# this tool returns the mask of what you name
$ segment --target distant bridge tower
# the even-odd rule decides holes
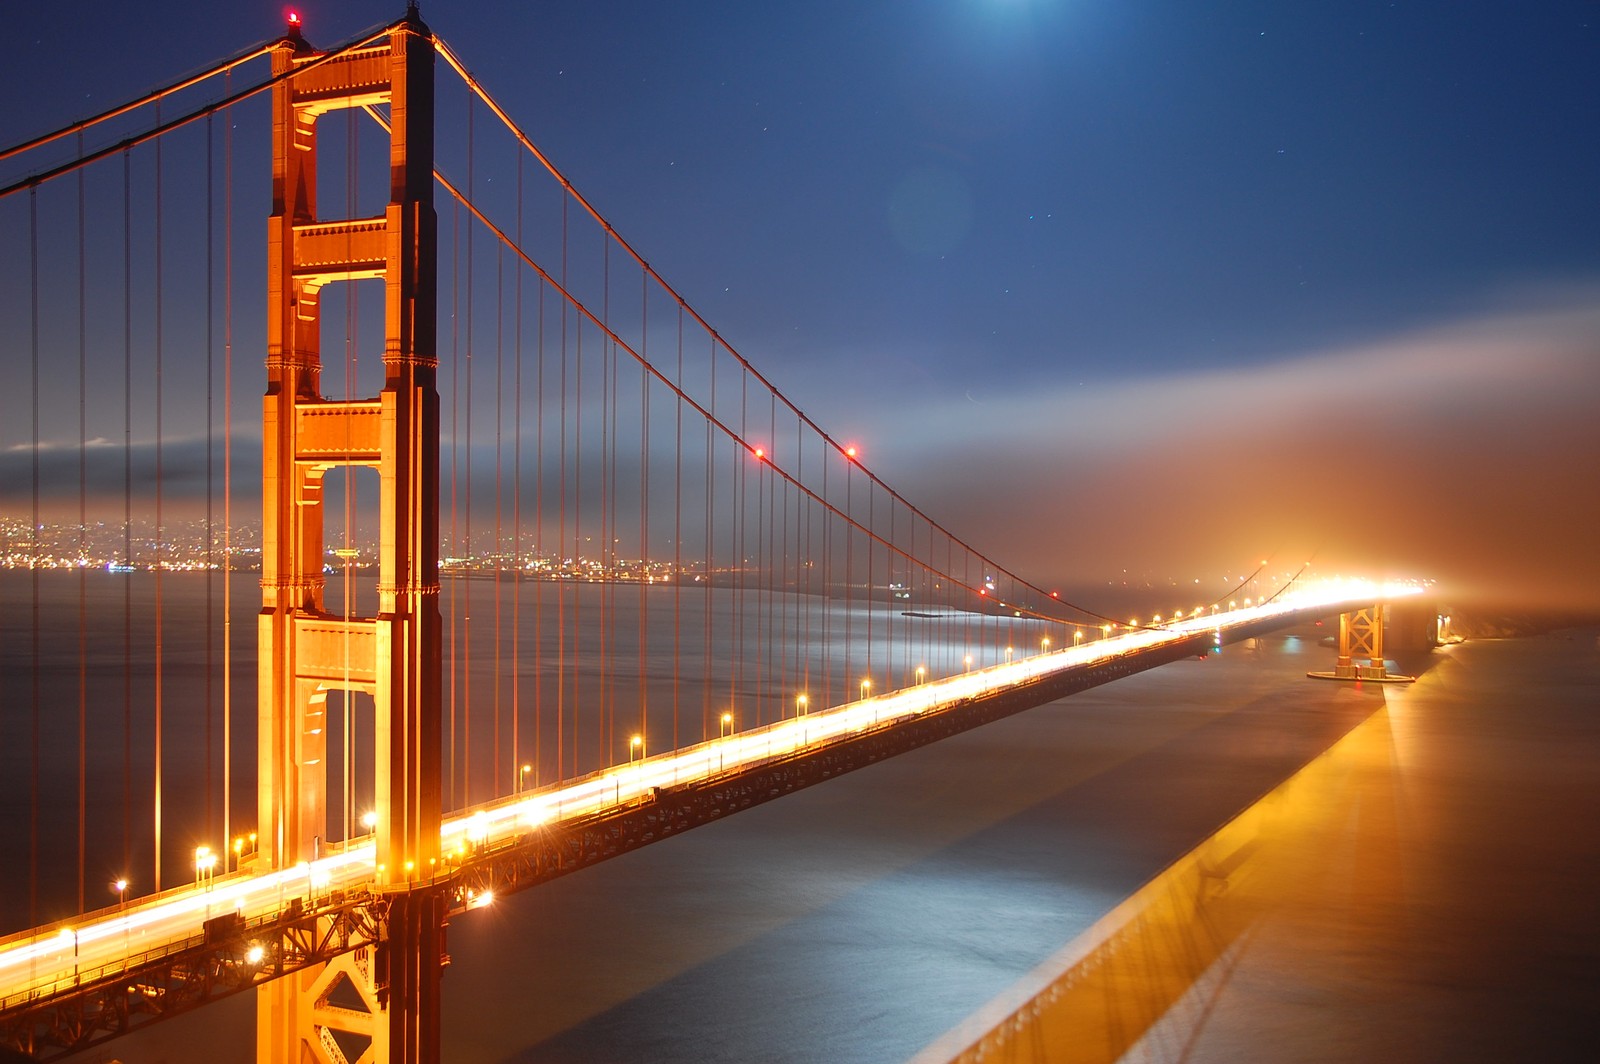
[[[1386,603],[1377,603],[1372,606],[1341,614],[1338,653],[1334,671],[1308,673],[1312,678],[1378,682],[1412,682],[1416,677],[1387,673],[1384,647]]]
[[[436,386],[436,222],[433,207],[433,42],[413,6],[383,42],[324,61],[302,38],[297,20],[271,53],[274,74],[302,71],[273,88],[273,208],[269,231],[267,391],[264,404],[262,606],[259,622],[259,820],[262,872],[311,860],[326,831],[326,695],[333,688],[367,693],[374,705],[377,893],[368,910],[380,926],[380,945],[266,984],[258,993],[258,1060],[341,1062],[354,1043],[371,1037],[370,1054],[350,1054],[380,1064],[438,1060],[438,998],[445,902],[426,885],[440,853],[440,626],[438,596],[439,413]],[[376,467],[381,480],[377,616],[349,620],[324,610],[322,478],[340,465]],[[389,204],[380,218],[322,220],[317,211],[318,118],[332,110],[388,104],[391,129]],[[320,291],[328,284],[370,278],[385,281],[384,386],[378,398],[336,402],[320,394]]]

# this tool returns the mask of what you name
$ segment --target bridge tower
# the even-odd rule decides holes
[[[1413,682],[1415,677],[1387,672],[1384,645],[1386,604],[1381,602],[1369,607],[1341,613],[1338,654],[1333,672],[1309,672],[1311,678],[1377,682]]]
[[[436,222],[433,206],[433,41],[413,5],[382,41],[327,60],[307,44],[293,15],[288,34],[271,52],[274,75],[289,74],[273,90],[273,208],[269,226],[267,387],[264,401],[262,607],[259,617],[259,870],[284,869],[314,858],[326,833],[326,697],[334,689],[370,694],[374,711],[377,881],[369,911],[379,926],[379,946],[264,985],[258,992],[258,1060],[342,1062],[353,1041],[371,1039],[360,1060],[397,1064],[438,1060],[438,998],[445,903],[429,882],[440,853],[439,413],[436,386]],[[346,619],[324,609],[322,480],[330,468],[374,467],[380,474],[380,534],[376,616]],[[317,211],[318,119],[331,111],[384,104],[391,128],[388,205],[380,217],[324,220]],[[384,387],[377,398],[336,402],[321,395],[319,295],[331,283],[380,278],[385,285]]]

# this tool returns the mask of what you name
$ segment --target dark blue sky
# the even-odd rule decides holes
[[[1480,572],[1508,536],[1598,576],[1584,548],[1558,531],[1595,518],[1600,430],[1585,430],[1600,387],[1600,11],[1587,2],[1351,2],[1329,5],[1087,0],[941,0],[919,3],[434,3],[421,12],[593,203],[714,326],[825,427],[859,427],[879,473],[983,544],[991,512],[1010,496],[1017,562],[1095,572],[1302,546],[1402,568],[1439,562],[1438,529],[1473,539],[1444,575]],[[284,5],[30,4],[7,13],[11,54],[0,72],[0,143],[51,128],[279,32]],[[301,4],[311,41],[329,45],[400,14],[399,2]],[[1428,502],[1389,518],[1387,535],[1319,498]],[[1229,523],[1209,515],[1208,491],[1232,502],[1278,492],[1279,515]],[[1058,527],[1093,522],[1081,565],[1052,558]],[[1508,493],[1524,523],[1484,510],[1484,484]],[[1191,530],[1178,543],[1144,538],[1164,514]],[[1207,483],[1187,500],[1176,466]],[[1562,583],[1527,569],[1507,579]],[[1285,482],[1322,485],[1285,498]]]

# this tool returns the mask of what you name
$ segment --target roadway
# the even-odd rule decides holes
[[[1269,603],[1221,612],[1200,612],[1153,627],[1073,645],[867,697],[657,755],[640,757],[628,763],[449,815],[441,829],[441,850],[448,861],[515,841],[532,828],[586,818],[638,803],[661,789],[713,779],[816,748],[869,729],[891,727],[929,713],[1051,675],[1213,632],[1220,644],[1233,632],[1316,610],[1330,613],[1416,592],[1420,588],[1340,582],[1300,588]],[[209,918],[237,912],[251,923],[282,913],[292,902],[307,906],[329,893],[371,885],[374,877],[374,841],[363,835],[315,860],[277,871],[231,873],[0,940],[0,1012],[60,994],[195,943]],[[253,950],[246,960],[263,964],[261,950]],[[479,907],[493,900],[486,894],[473,900]]]

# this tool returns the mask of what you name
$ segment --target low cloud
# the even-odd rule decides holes
[[[1268,555],[1285,568],[1315,554],[1318,568],[1434,577],[1457,597],[1589,607],[1600,584],[1600,417],[1600,293],[1591,292],[1551,309],[1469,320],[1343,350],[1325,351],[1257,366],[1087,387],[1037,388],[882,413],[892,424],[874,424],[875,467],[923,507],[1018,571],[1061,581],[1101,579],[1124,568],[1182,578],[1232,571]]]

